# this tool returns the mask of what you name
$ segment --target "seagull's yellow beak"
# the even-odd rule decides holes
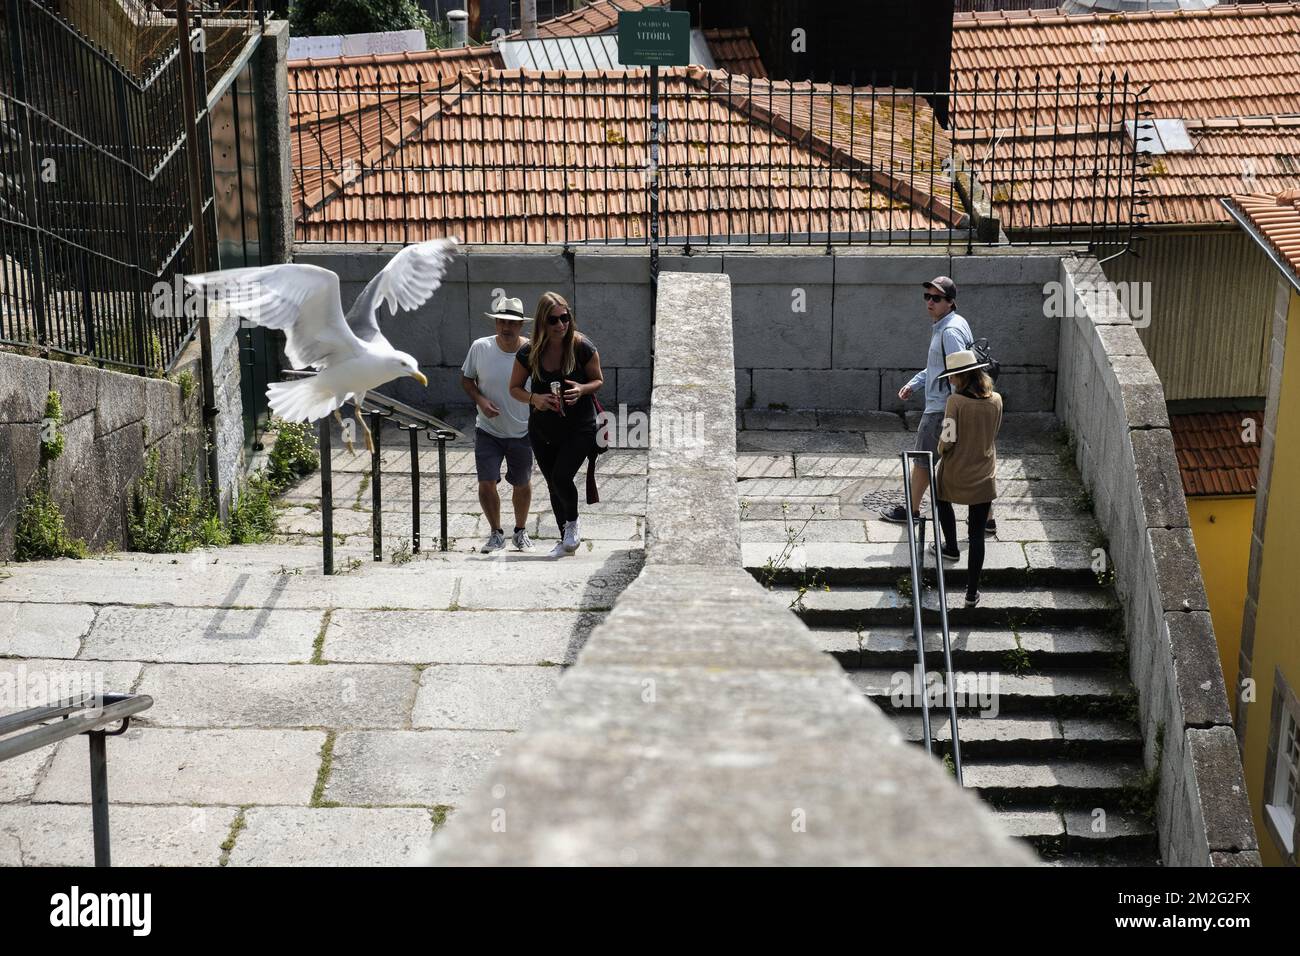
[[[422,385],[427,387],[428,383],[427,377],[418,370],[411,373],[410,377],[414,378]]]

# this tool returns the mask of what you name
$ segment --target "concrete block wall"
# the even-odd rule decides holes
[[[725,276],[667,274],[661,277],[651,417],[702,416],[697,428],[689,429],[698,457],[657,443],[673,429],[653,429],[648,464],[645,566],[586,644],[533,723],[513,742],[434,840],[434,862],[439,865],[1033,865],[1031,851],[1008,837],[987,806],[958,787],[939,762],[903,742],[893,724],[852,685],[840,667],[814,644],[804,624],[741,569],[736,471],[730,286]],[[701,340],[702,327],[720,330]]]
[[[1130,649],[1130,673],[1138,692],[1147,768],[1158,775],[1157,817],[1160,852],[1167,865],[1258,865],[1259,857],[1219,659],[1172,440],[1161,383],[1120,302],[1105,292],[1085,302],[1074,294],[1081,282],[1100,289],[1106,278],[1095,258],[1063,258],[1059,278],[1075,307],[1060,323],[1056,411],[1077,442],[1076,460],[1094,503],[1095,516],[1108,541]]]
[[[1043,284],[1057,278],[1059,255],[985,252],[972,256],[862,248],[810,249],[772,247],[683,254],[681,249],[666,249],[660,259],[661,273],[724,273],[732,282],[735,357],[732,381],[738,406],[878,410],[920,408],[919,399],[900,403],[896,391],[925,363],[930,331],[919,284],[938,274],[950,274],[959,285],[958,305],[978,337],[988,338],[1004,368],[999,384],[1008,411],[1052,411],[1056,392],[1057,323],[1044,317]],[[471,340],[493,331],[483,315],[498,288],[522,300],[529,315],[542,291],[555,290],[569,299],[581,327],[598,346],[607,378],[603,404],[645,405],[650,401],[652,307],[648,254],[643,247],[575,247],[568,253],[552,248],[466,247],[433,299],[420,311],[385,321],[385,333],[395,346],[414,355],[431,383],[427,390],[406,379],[393,385],[395,398],[429,410],[468,403],[459,385],[459,367]],[[340,273],[345,308],[399,247],[306,245],[298,247],[294,261],[316,263]]]
[[[63,409],[65,450],[49,467],[50,493],[64,515],[69,532],[95,549],[124,546],[131,491],[143,471],[147,454],[158,451],[161,476],[171,486],[185,473],[201,482],[206,463],[197,345],[190,345],[176,370],[189,369],[196,384],[186,402],[177,383],[0,351],[0,561],[13,558],[18,511],[37,481],[42,420],[48,391],[58,390]],[[223,507],[228,506],[243,470],[243,431],[236,322],[213,322],[214,350],[219,357],[217,372],[219,485],[223,490]]]

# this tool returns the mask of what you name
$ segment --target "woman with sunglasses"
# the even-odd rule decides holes
[[[603,378],[598,351],[588,339],[578,333],[576,322],[566,300],[555,292],[543,293],[536,310],[531,341],[518,350],[510,384],[510,396],[531,405],[528,433],[538,467],[545,476],[561,540],[549,554],[554,558],[575,552],[581,543],[578,509],[579,493],[574,479],[583,461],[595,452],[597,428],[594,393],[603,385]]]

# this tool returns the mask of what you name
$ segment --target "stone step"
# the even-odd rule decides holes
[[[949,628],[951,632],[964,627],[1044,628],[1060,626],[1110,628],[1120,607],[1110,591],[1094,586],[1058,586],[1049,588],[1028,585],[982,588],[981,604],[973,609],[964,608],[961,588],[947,590]],[[888,585],[809,587],[801,594],[799,587],[780,585],[771,588],[772,598],[797,611],[805,622],[814,627],[846,626],[850,628],[912,623],[911,595]],[[927,588],[922,599],[923,622],[938,622],[938,591]]]
[[[963,761],[963,780],[965,787],[976,791],[998,809],[1020,809],[1051,804],[1088,810],[1099,807],[1111,814],[1128,812],[1132,804],[1141,804],[1145,796],[1145,775],[1139,760],[1075,760],[1067,759],[1040,761],[975,758]]]
[[[1077,864],[1092,861],[1100,865],[1106,857],[1122,856],[1136,861],[1140,859],[1150,860],[1157,855],[1156,836],[1153,825],[1144,815],[1120,810],[1036,807],[997,811],[996,815],[1000,823],[1011,836],[1029,842],[1047,861],[1056,862],[1068,856]]]
[[[995,717],[959,716],[958,723],[963,758],[1038,759],[1096,757],[1141,757],[1142,741],[1136,724],[1130,721],[1087,717],[1059,717],[1049,714],[1013,714]],[[890,716],[907,742],[923,745],[923,724],[920,712],[893,712]],[[945,752],[950,749],[951,735],[946,708],[931,710],[931,731],[934,748]]]
[[[1119,664],[1125,659],[1126,650],[1123,640],[1112,632],[1098,628],[1065,627],[1057,629],[1027,628],[950,627],[950,643],[954,666],[973,669],[1037,670],[1045,668],[1100,667]],[[845,667],[909,666],[916,661],[916,646],[912,628],[909,624],[868,626],[858,631],[841,627],[813,628],[813,638]],[[942,638],[938,628],[926,627],[925,644],[927,654],[942,654]]]
[[[1114,670],[1082,670],[1024,674],[966,671],[959,671],[953,675],[959,713],[996,715],[1008,713],[1058,714],[1063,716],[1126,717],[1135,702],[1134,691],[1126,675]],[[871,668],[845,671],[854,685],[887,713],[918,710],[923,702],[914,668]],[[932,718],[940,710],[946,711],[946,697],[940,690],[940,673],[932,662],[928,693]]]
[[[797,584],[812,580],[840,586],[892,583],[910,574],[910,560],[907,542],[806,541],[792,544],[768,540],[742,543],[743,565],[762,582],[776,584]],[[981,585],[1025,583],[1075,585],[1097,584],[1097,575],[1093,568],[1093,545],[1087,542],[999,541],[990,539],[986,543]],[[964,588],[968,578],[966,550],[963,546],[960,560],[943,565],[947,588]],[[927,550],[924,566],[931,581],[935,578],[933,550]]]

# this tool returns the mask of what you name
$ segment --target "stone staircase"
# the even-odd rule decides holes
[[[1022,476],[1002,482],[1011,493],[999,501],[999,538],[990,538],[980,607],[964,609],[965,559],[945,567],[964,782],[995,808],[1009,832],[1034,846],[1046,862],[1061,865],[1158,865],[1152,803],[1142,760],[1143,747],[1116,597],[1086,562],[1095,544],[1090,515],[1063,505],[1063,492],[1078,483],[1040,441],[1011,441],[999,453],[1005,473]],[[867,431],[863,453],[847,455],[842,441],[835,449],[838,464],[828,466],[828,456],[794,453],[788,482],[799,482],[801,459],[819,470],[869,476],[845,482],[837,500],[826,476],[818,476],[818,518],[786,521],[787,541],[773,544],[769,522],[743,522],[745,566],[808,624],[825,652],[835,657],[861,691],[895,721],[905,740],[924,745],[905,529],[879,521],[861,502],[862,495],[879,496],[900,485],[895,434],[884,452],[873,450],[873,433]],[[935,756],[951,766],[951,735],[946,699],[940,694],[943,661],[932,555],[922,598]],[[763,466],[763,492],[779,491],[771,462]],[[739,496],[760,512],[769,494],[750,499],[743,479]],[[793,495],[784,501],[786,514],[808,512]],[[776,450],[773,430],[760,440],[767,459]],[[1062,535],[1076,540],[1020,541]],[[1050,469],[1050,476],[1034,477],[1035,468]]]

